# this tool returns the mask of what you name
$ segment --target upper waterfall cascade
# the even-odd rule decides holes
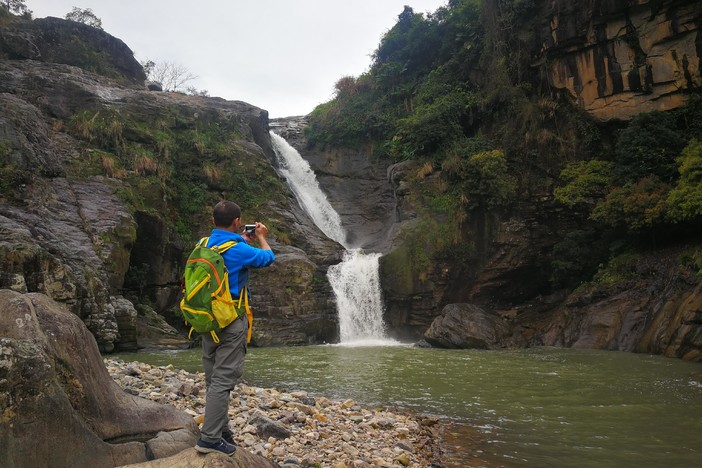
[[[274,151],[278,160],[280,175],[284,177],[302,207],[321,231],[329,237],[343,245],[347,250],[341,263],[330,267],[327,276],[336,296],[339,316],[341,345],[379,345],[400,344],[387,338],[383,318],[383,305],[379,277],[379,253],[363,253],[360,249],[350,249],[346,242],[346,233],[341,223],[340,217],[320,188],[315,175],[309,164],[285,139],[271,131],[270,133]]]

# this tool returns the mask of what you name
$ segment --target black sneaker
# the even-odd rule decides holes
[[[230,456],[234,454],[236,450],[236,446],[230,444],[223,440],[213,443],[206,442],[199,438],[195,446],[195,450],[201,453],[206,453],[219,452]]]
[[[233,433],[228,431],[223,431],[222,434],[222,439],[229,444],[234,445],[232,446],[237,446],[237,445],[233,437]]]

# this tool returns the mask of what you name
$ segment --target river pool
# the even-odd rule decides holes
[[[398,407],[451,419],[455,424],[448,441],[452,466],[613,467],[681,467],[702,466],[702,364],[639,354],[586,350],[543,348],[503,351],[423,349],[405,346],[373,347],[312,346],[292,348],[249,348],[244,378],[249,385],[290,390],[305,390],[312,394],[337,399],[352,398],[368,406]],[[191,371],[201,370],[199,350],[155,351],[118,356],[125,360],[137,360],[156,365],[171,365]]]

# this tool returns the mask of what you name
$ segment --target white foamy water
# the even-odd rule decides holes
[[[379,277],[379,253],[364,253],[360,250],[346,250],[342,262],[329,268],[327,275],[336,297],[339,317],[341,346],[390,346],[401,344],[387,337],[383,320],[383,305]],[[309,165],[293,147],[283,138],[271,131],[270,134],[279,165],[280,174],[285,178],[300,204],[321,231],[347,248],[345,242],[346,234],[338,214],[330,204],[320,188],[315,175]]]
[[[345,246],[346,234],[342,226],[340,217],[329,202],[326,196],[320,189],[315,175],[309,165],[291,145],[283,138],[271,131],[271,136],[274,150],[278,158],[280,174],[285,178],[300,204],[321,231],[329,237]]]
[[[379,276],[379,262],[380,254],[374,253],[363,253],[358,249],[345,252],[343,262],[330,267],[327,275],[336,296],[339,313],[340,331],[340,340],[342,344],[372,345],[377,346],[379,341],[387,341],[383,317],[383,307]]]

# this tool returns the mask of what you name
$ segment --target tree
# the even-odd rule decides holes
[[[672,221],[677,222],[691,220],[702,217],[702,141],[693,139],[690,143],[684,150],[681,157],[678,160],[680,177],[675,188],[670,193],[667,200],[668,206],[667,218]]]
[[[506,158],[502,150],[496,149],[489,151],[484,151],[471,155],[465,162],[464,169],[463,184],[468,200],[468,206],[472,208],[491,209],[508,205],[516,194],[516,183],[513,177],[509,175]]]
[[[151,60],[146,60],[142,65],[147,76],[147,80],[160,83],[163,90],[171,92],[179,91],[184,92],[192,87],[185,86],[189,83],[199,77],[191,72],[185,66],[171,62],[155,62]]]
[[[32,12],[26,5],[25,0],[0,0],[0,5],[4,6],[7,11],[14,14],[23,16],[31,18]]]
[[[676,159],[687,143],[685,132],[679,129],[674,114],[658,111],[653,111],[648,113],[642,113],[633,118],[628,127],[621,132],[616,144],[617,172],[621,183],[634,183],[644,178],[654,176],[665,182],[673,182],[677,176],[677,170]]]
[[[102,30],[102,22],[100,18],[98,18],[90,8],[82,9],[74,6],[72,10],[65,15],[65,19],[85,24],[94,28]]]
[[[606,198],[596,206],[589,218],[614,228],[622,227],[632,231],[641,231],[663,223],[666,213],[666,203],[670,186],[655,177],[646,177],[635,183],[626,185],[622,187],[617,187],[610,191]]]
[[[614,182],[614,176],[615,164],[611,162],[596,160],[582,161],[566,166],[561,173],[561,178],[566,184],[555,189],[554,193],[556,200],[570,207],[580,204],[594,205],[598,201],[604,198]]]

